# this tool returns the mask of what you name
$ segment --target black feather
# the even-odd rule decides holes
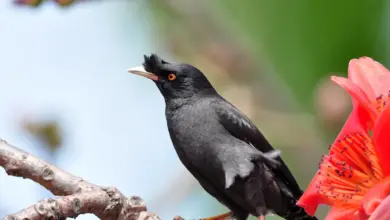
[[[236,108],[218,94],[201,71],[190,65],[169,63],[163,60],[153,53],[150,57],[145,56],[144,66],[146,70],[162,77],[156,83],[166,102],[166,116],[169,133],[176,151],[182,163],[197,180],[206,191],[231,210],[236,218],[240,220],[246,220],[249,214],[256,216],[265,215],[270,212],[290,220],[308,219],[317,219],[306,214],[303,209],[295,205],[302,193],[294,177],[282,159],[252,122]],[[163,77],[163,72],[175,73],[177,77],[174,81],[170,81]]]

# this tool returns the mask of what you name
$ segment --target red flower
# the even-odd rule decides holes
[[[377,118],[380,112],[386,107],[390,100],[390,71],[385,67],[379,63],[368,57],[363,57],[359,59],[352,59],[349,64],[348,73],[348,79],[341,77],[333,76],[331,79],[349,92],[353,99],[354,107],[359,109],[360,118],[362,125],[368,129],[372,129],[373,123]]]
[[[390,139],[386,136],[390,131],[390,107],[387,106],[388,98],[384,98],[383,94],[387,94],[390,88],[390,73],[385,67],[369,58],[363,58],[350,61],[348,79],[337,77],[331,77],[334,81],[346,89],[352,95],[354,108],[338,137],[330,149],[329,155],[325,155],[320,164],[319,169],[304,194],[300,199],[297,204],[305,209],[310,214],[314,215],[319,204],[325,204],[332,207],[326,219],[332,220],[343,219],[370,219],[381,220],[390,219],[390,147]],[[368,132],[372,130],[372,135]]]

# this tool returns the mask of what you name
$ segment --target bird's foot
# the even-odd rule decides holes
[[[264,215],[262,215],[258,217],[258,220],[265,220],[266,219]]]
[[[230,212],[229,212],[219,215],[206,218],[199,219],[202,220],[230,220],[234,219],[232,213]]]

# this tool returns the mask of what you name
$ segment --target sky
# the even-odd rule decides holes
[[[103,1],[99,3],[82,4],[65,10],[48,3],[39,9],[21,8],[13,6],[10,1],[0,1],[0,65],[0,137],[12,144],[34,155],[47,159],[61,168],[98,185],[118,187],[125,195],[139,195],[149,203],[166,188],[169,188],[170,181],[185,170],[176,156],[167,132],[164,111],[164,101],[154,84],[146,79],[128,74],[126,70],[130,67],[141,65],[143,54],[158,52],[160,47],[155,44],[153,27],[145,1]],[[7,213],[0,213],[0,218],[29,206],[42,199],[53,196],[40,186],[29,180],[7,176],[0,168],[0,205]],[[41,149],[35,141],[21,129],[19,121],[24,117],[39,118],[55,117],[64,127],[65,141],[55,161]],[[164,219],[179,215],[193,217],[210,214],[212,210],[202,208],[202,200],[197,197],[209,198],[203,191],[191,196],[179,206],[160,209],[157,203],[148,209],[158,214]],[[77,219],[97,219],[90,215],[84,215]]]

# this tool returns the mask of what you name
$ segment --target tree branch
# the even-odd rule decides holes
[[[103,187],[92,184],[82,179],[64,171],[52,165],[47,162],[10,145],[5,141],[0,138],[0,164],[5,170],[8,175],[31,179],[43,186],[55,195],[60,196],[54,199],[45,199],[15,214],[7,216],[5,220],[16,220],[20,219],[27,220],[36,220],[43,219],[62,220],[68,217],[77,217],[78,215],[87,213],[94,214],[101,219],[106,220],[159,220],[158,216],[147,212],[146,205],[140,197],[134,196],[127,198],[117,189],[112,187]]]

